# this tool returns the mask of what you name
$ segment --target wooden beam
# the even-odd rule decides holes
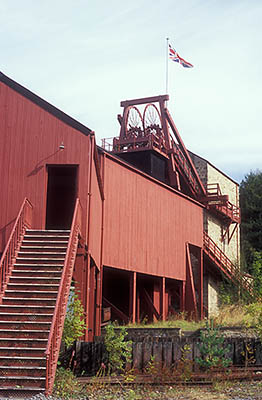
[[[127,315],[125,314],[119,309],[108,300],[104,297],[103,298],[103,302],[104,302],[106,306],[111,307],[115,313],[116,313],[118,317],[124,321],[126,323],[130,322],[129,321],[129,319]]]
[[[153,314],[158,320],[160,319],[160,315],[156,309],[147,291],[146,290],[145,288],[143,291],[144,298],[148,306],[149,306],[150,310]]]
[[[169,95],[162,95],[158,96],[148,97],[145,98],[135,99],[123,101],[120,103],[121,107],[125,107],[137,105],[152,103],[163,101],[168,101],[169,99]]]
[[[189,248],[189,244],[187,242],[186,247],[186,273],[187,277],[186,284],[186,311],[193,313],[197,318],[197,305],[193,275]]]

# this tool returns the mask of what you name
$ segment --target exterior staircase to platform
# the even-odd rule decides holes
[[[207,234],[208,233],[204,232],[203,245],[203,249],[205,253],[209,258],[228,279],[239,285],[239,287],[243,289],[252,299],[253,296],[253,280],[248,277],[241,272],[238,266],[235,265]]]
[[[45,391],[46,383],[46,358],[45,353],[54,312],[69,239],[70,231],[66,230],[52,231],[27,230],[15,261],[13,269],[3,296],[0,308],[0,397],[6,394],[24,396]]]

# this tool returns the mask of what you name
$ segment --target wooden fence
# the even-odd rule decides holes
[[[153,356],[155,362],[164,367],[175,368],[177,363],[181,358],[183,352],[187,360],[191,360],[193,366],[195,360],[199,355],[200,330],[195,332],[183,332],[179,329],[170,328],[168,329],[128,329],[128,333],[127,340],[132,340],[132,367],[141,371],[145,370]],[[262,366],[262,345],[260,339],[251,331],[247,332],[245,329],[237,328],[225,328],[220,330],[224,338],[224,346],[229,348],[227,356],[231,361],[233,366]],[[76,352],[76,371],[83,376],[92,376],[96,374],[102,363],[107,363],[107,355],[103,341],[103,337],[99,337],[93,342],[78,342]]]

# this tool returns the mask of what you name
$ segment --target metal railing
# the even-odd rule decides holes
[[[32,222],[32,215],[33,207],[29,200],[25,198],[20,209],[11,232],[7,243],[1,258],[0,263],[0,304],[7,285],[19,248],[26,230],[27,229],[31,228]]]
[[[69,240],[62,274],[58,293],[56,301],[56,305],[50,330],[47,347],[45,354],[46,358],[46,395],[51,394],[54,382],[56,369],[60,347],[67,304],[76,256],[79,238],[81,230],[82,211],[79,199],[77,199],[73,216]]]
[[[253,287],[252,283],[246,276],[242,274],[238,266],[234,265],[232,262],[225,254],[208,235],[205,231],[204,233],[203,240],[203,246],[204,250],[215,263],[225,274],[229,278],[235,280],[240,284],[242,288],[249,292],[250,295],[252,295]]]
[[[173,139],[172,140],[172,146],[174,153],[176,159],[180,167],[181,171],[186,178],[188,182],[196,195],[200,193],[200,189],[197,181],[195,177],[192,172],[191,167],[185,157],[178,144],[177,145]]]
[[[212,208],[225,216],[229,218],[233,221],[237,223],[240,223],[241,217],[240,212],[240,208],[235,205],[228,200],[228,196],[226,195],[222,195],[219,183],[211,183],[207,185],[206,190],[207,196],[204,202],[212,209]]]

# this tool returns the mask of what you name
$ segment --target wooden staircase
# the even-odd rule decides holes
[[[24,237],[0,305],[0,396],[9,395],[25,397],[33,393],[45,392],[46,384],[46,358],[45,353],[54,312],[69,239],[70,231],[66,230],[52,231],[27,230]]]

